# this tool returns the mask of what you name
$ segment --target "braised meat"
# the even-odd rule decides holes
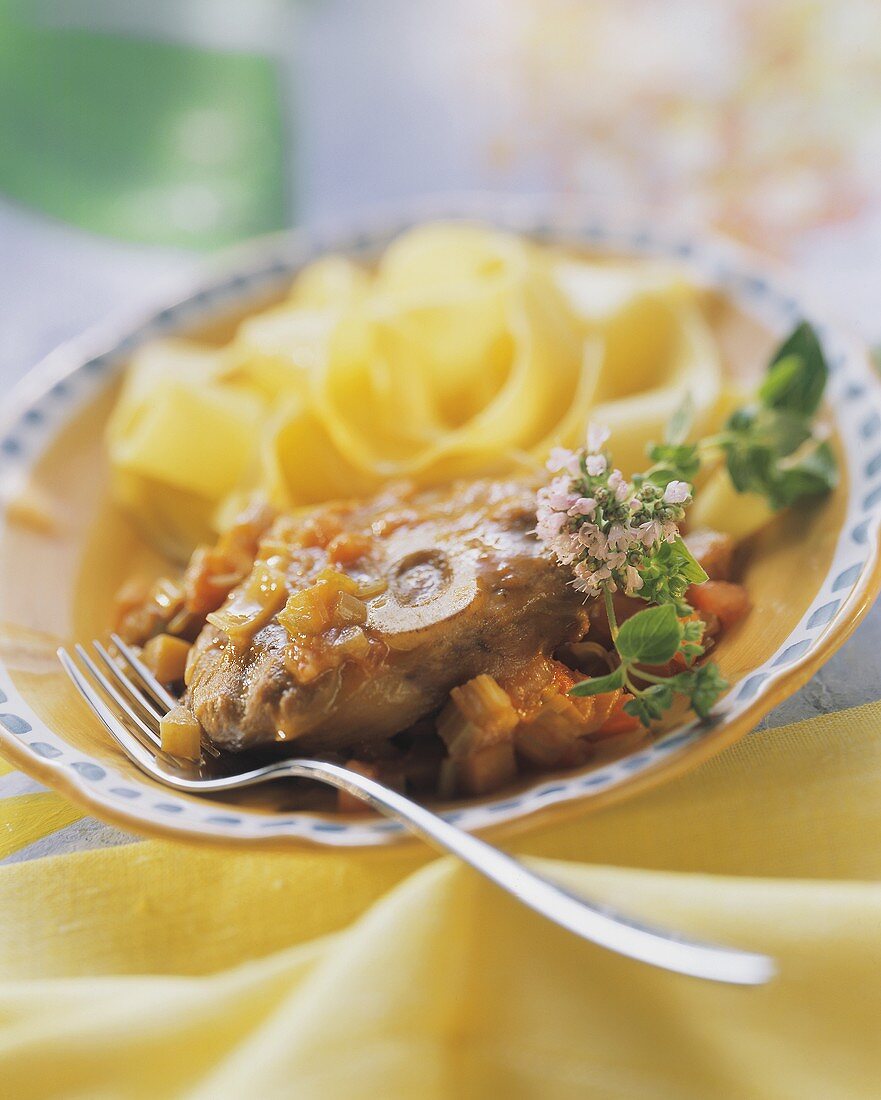
[[[534,535],[535,503],[533,488],[522,482],[483,481],[417,493],[404,487],[367,502],[330,505],[278,518],[261,540],[252,572],[211,615],[193,647],[187,669],[188,702],[209,738],[219,747],[235,751],[272,742],[296,742],[297,752],[341,751],[354,753],[386,740],[444,704],[453,688],[482,673],[508,680],[519,668],[584,635],[588,623],[582,597],[570,587],[568,571],[550,562]]]

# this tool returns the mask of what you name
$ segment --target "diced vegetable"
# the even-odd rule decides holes
[[[405,790],[405,777],[402,762],[398,759],[385,759],[373,761],[365,761],[354,759],[346,763],[346,768],[364,776],[375,780],[392,789],[401,791]],[[337,809],[343,813],[372,813],[373,811],[365,801],[340,789],[337,793]]]
[[[188,760],[199,761],[201,754],[201,745],[202,729],[194,714],[184,704],[179,704],[160,719],[160,733],[162,750],[172,756]]]
[[[316,585],[290,595],[278,617],[279,621],[291,635],[314,635],[323,633],[329,626],[331,621],[330,611],[326,597],[327,593]]]
[[[484,674],[451,691],[450,700],[437,719],[437,731],[446,746],[450,756],[460,758],[467,756],[489,745],[510,740],[513,731],[518,721],[518,716],[508,696],[492,677]]]
[[[517,723],[518,717],[507,694],[499,685],[494,678],[486,674],[481,674],[464,684],[453,689],[450,694],[451,699],[467,719],[489,734],[503,736],[511,732]]]
[[[333,614],[334,620],[337,625],[362,625],[367,622],[368,612],[367,606],[364,601],[346,591],[338,594]]]
[[[257,631],[268,622],[284,604],[287,593],[286,581],[283,574],[262,562],[257,561],[247,582],[237,590],[223,607],[207,615],[207,621],[226,634],[235,645],[247,645]]]
[[[582,717],[573,700],[554,691],[549,691],[543,700],[539,711],[530,719],[520,723],[515,732],[515,743],[518,754],[536,766],[548,768],[556,765],[574,740],[578,738],[584,730]]]
[[[479,795],[489,793],[506,785],[516,777],[517,767],[513,744],[509,742],[498,742],[484,747],[464,757],[447,759],[442,764],[439,784],[440,792],[444,797],[453,797],[457,795]]]
[[[332,538],[327,548],[328,557],[331,562],[347,565],[366,557],[374,546],[374,542],[365,535],[355,532],[342,532]]]
[[[168,634],[160,634],[147,641],[141,654],[141,659],[147,667],[162,684],[169,684],[183,680],[190,646],[186,641]]]
[[[347,659],[364,660],[370,653],[370,641],[361,626],[352,626],[342,630],[333,643],[333,650],[342,653]]]
[[[639,720],[625,711],[624,706],[632,697],[628,692],[622,692],[615,701],[609,716],[603,724],[593,735],[594,740],[600,740],[610,737],[634,731],[640,727]]]
[[[345,617],[357,609],[357,622],[366,622],[366,609],[362,619],[356,603],[346,603],[342,618],[336,618],[341,599],[344,595],[356,598],[359,589],[358,582],[346,574],[331,568],[325,568],[316,578],[314,583],[304,590],[292,594],[277,618],[291,636],[323,634],[331,625],[348,625],[354,619]]]
[[[184,585],[187,609],[198,615],[204,616],[220,607],[232,588],[243,579],[249,566],[243,567],[219,550],[202,547],[195,551],[187,568],[184,578]]]
[[[698,611],[717,616],[726,629],[742,619],[749,611],[751,604],[746,590],[740,585],[725,581],[708,581],[701,585],[692,586],[688,592],[687,599]]]
[[[583,698],[574,698],[573,701],[578,709],[582,712],[584,723],[582,736],[590,737],[602,728],[612,713],[622,692],[618,689],[613,691]],[[592,708],[588,711],[585,704],[592,704]]]

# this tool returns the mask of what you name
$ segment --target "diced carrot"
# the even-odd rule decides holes
[[[357,813],[361,814],[373,812],[369,806],[361,799],[343,790],[337,790],[337,808],[339,813]],[[371,779],[377,780],[379,776],[379,770],[377,764],[354,760],[349,760],[346,764],[347,769]]]
[[[375,544],[365,535],[349,531],[343,531],[333,537],[327,547],[328,559],[335,563],[345,565],[350,564],[368,555]]]
[[[698,611],[717,616],[726,629],[742,619],[750,609],[750,602],[747,592],[741,585],[719,580],[692,586],[688,592],[687,599]]]
[[[640,725],[639,720],[625,711],[624,706],[633,697],[628,693],[623,691],[616,701],[606,722],[593,735],[594,739],[601,739],[634,731]]]

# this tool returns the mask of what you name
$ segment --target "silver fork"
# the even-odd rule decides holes
[[[628,957],[686,975],[732,984],[759,985],[769,981],[776,969],[773,960],[764,955],[688,939],[669,930],[639,922],[608,906],[578,896],[486,842],[458,828],[405,796],[353,771],[321,760],[290,759],[243,771],[225,770],[236,766],[227,753],[221,760],[206,759],[191,766],[162,753],[158,721],[178,701],[156,680],[134,652],[116,635],[112,635],[116,658],[99,641],[93,641],[93,656],[82,645],[75,645],[76,660],[62,647],[57,654],[70,679],[128,758],[153,779],[176,790],[194,794],[210,794],[243,788],[284,777],[307,778],[347,791],[381,813],[396,820],[435,847],[455,855],[529,907],[582,938]]]

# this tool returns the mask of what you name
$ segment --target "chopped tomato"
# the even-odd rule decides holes
[[[728,628],[742,619],[750,610],[750,602],[747,592],[741,585],[719,580],[720,581],[708,581],[700,585],[691,586],[686,599],[700,612],[717,616],[724,627]]]

